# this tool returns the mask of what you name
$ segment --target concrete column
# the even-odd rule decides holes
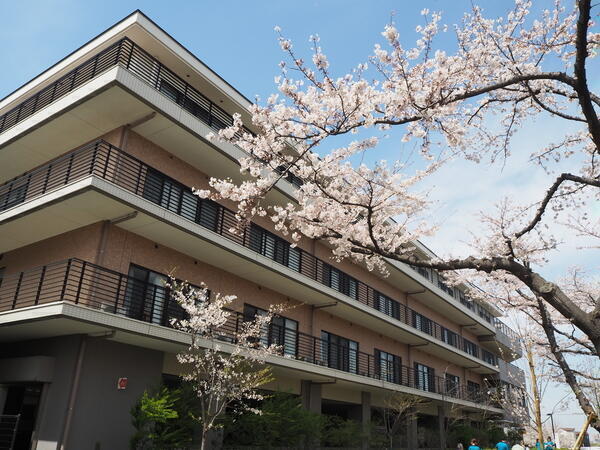
[[[366,450],[369,448],[369,437],[371,422],[371,393],[362,391],[361,394],[361,420],[363,433],[365,437],[362,442],[362,449]]]
[[[301,380],[301,392],[302,404],[305,409],[316,413],[321,414],[322,406],[321,389],[321,385],[317,383],[314,383],[310,380]]]
[[[440,449],[447,449],[447,439],[445,426],[446,418],[446,414],[444,406],[438,404],[438,417],[439,437]]]
[[[414,410],[409,413],[407,420],[407,449],[417,449],[417,436],[418,438],[417,431],[417,414]]]

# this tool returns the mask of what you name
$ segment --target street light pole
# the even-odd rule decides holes
[[[557,441],[556,440],[555,433],[555,429],[553,419],[553,413],[549,413],[546,415],[550,416],[552,429],[553,438],[553,442]]]

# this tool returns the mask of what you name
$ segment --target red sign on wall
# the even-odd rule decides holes
[[[125,390],[127,387],[128,382],[128,378],[126,377],[120,377],[119,379],[118,377],[117,388],[119,390]]]

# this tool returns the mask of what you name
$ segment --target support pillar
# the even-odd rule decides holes
[[[369,447],[369,439],[371,424],[371,393],[362,391],[361,394],[361,421],[363,434],[364,436],[362,442],[362,449],[367,450]]]
[[[447,449],[446,422],[446,413],[445,409],[443,405],[438,405],[437,410],[438,408],[438,417],[439,437],[440,449]]]
[[[417,414],[416,409],[412,408],[408,415],[407,420],[407,449],[418,449],[417,418]]]
[[[321,414],[322,408],[321,385],[317,383],[314,383],[310,380],[301,380],[301,392],[302,404],[305,409],[314,413]]]

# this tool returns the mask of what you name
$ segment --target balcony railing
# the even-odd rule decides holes
[[[84,62],[51,84],[22,102],[4,114],[0,118],[0,134],[47,106],[68,94],[84,84],[115,66],[120,66],[130,71],[158,90],[172,99],[201,119],[211,127],[218,130],[233,124],[233,117],[202,94],[128,38],[123,38]]]
[[[121,273],[78,259],[68,259],[4,277],[0,286],[0,312],[56,302],[68,302],[162,326],[171,326],[171,319],[185,318],[185,312],[172,297],[167,287],[149,283]],[[382,363],[373,355],[337,344],[306,334],[271,324],[261,337],[261,341],[280,345],[283,356],[326,367],[442,395],[448,397],[482,403],[488,396],[483,390],[448,382],[445,378],[424,373],[400,364]],[[219,331],[219,339],[228,342],[233,342],[241,323],[247,318],[241,313],[233,311],[227,322]]]
[[[215,202],[195,196],[190,188],[178,182],[112,145],[100,140],[89,144],[0,186],[0,212],[6,210],[49,191],[91,175],[105,179],[170,211],[314,280],[418,330],[486,362],[495,365],[496,357],[472,342],[432,320],[334,267],[300,248],[293,247],[284,239],[253,223],[240,228],[234,212]]]
[[[519,340],[518,335],[509,327],[499,319],[495,317],[482,305],[468,298],[460,288],[450,286],[444,282],[443,278],[439,273],[439,272],[433,269],[414,266],[411,266],[416,272],[424,278],[433,283],[437,280],[437,286],[453,298],[458,300],[469,309],[477,313],[478,315],[489,323],[495,326],[496,330],[504,334],[510,339],[516,342]]]

